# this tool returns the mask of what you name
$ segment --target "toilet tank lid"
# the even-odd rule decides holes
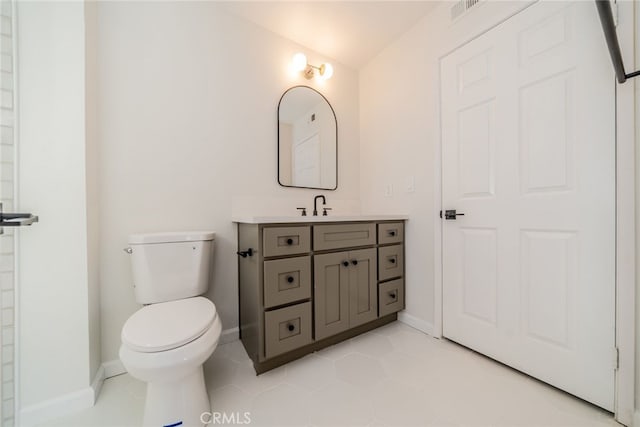
[[[215,233],[207,231],[191,231],[187,232],[167,232],[149,233],[133,234],[129,236],[128,244],[142,244],[165,243],[185,242],[194,241],[210,241],[215,239]]]

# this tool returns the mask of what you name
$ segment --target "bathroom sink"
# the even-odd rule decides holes
[[[242,223],[260,224],[271,223],[287,223],[330,222],[363,221],[406,220],[410,218],[405,214],[361,214],[359,215],[354,215],[302,216],[299,215],[295,216],[239,216],[232,218],[233,222]]]

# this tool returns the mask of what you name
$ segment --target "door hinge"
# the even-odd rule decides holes
[[[612,363],[614,370],[620,369],[619,368],[619,349],[616,347],[613,348],[612,357]]]

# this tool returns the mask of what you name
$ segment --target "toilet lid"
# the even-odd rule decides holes
[[[211,327],[217,315],[215,305],[209,300],[203,297],[195,297],[185,299],[148,305],[139,310],[128,319],[123,328],[121,336],[123,343],[133,350],[141,352],[156,352],[169,350],[181,346],[198,338]]]

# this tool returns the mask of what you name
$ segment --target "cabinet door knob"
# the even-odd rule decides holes
[[[351,261],[351,262],[354,266],[358,264],[358,261],[354,259],[354,260]]]
[[[389,262],[393,264],[397,263],[396,262],[396,259],[394,258],[389,258]]]
[[[293,240],[292,238],[288,238],[286,241],[286,242],[288,245],[292,245],[293,244]]]
[[[294,331],[295,327],[293,324],[288,324],[287,328],[290,332]]]
[[[286,279],[288,283],[292,283],[294,282],[294,278],[292,276],[288,276]]]
[[[390,230],[392,231],[389,231],[389,235],[393,237],[394,235],[395,237],[396,233],[394,230]]]
[[[391,292],[390,294],[389,292],[389,296],[393,299],[397,298],[396,297],[396,293],[395,292]]]
[[[342,262],[343,266],[347,267],[349,266],[349,262],[348,261],[344,261]]]

